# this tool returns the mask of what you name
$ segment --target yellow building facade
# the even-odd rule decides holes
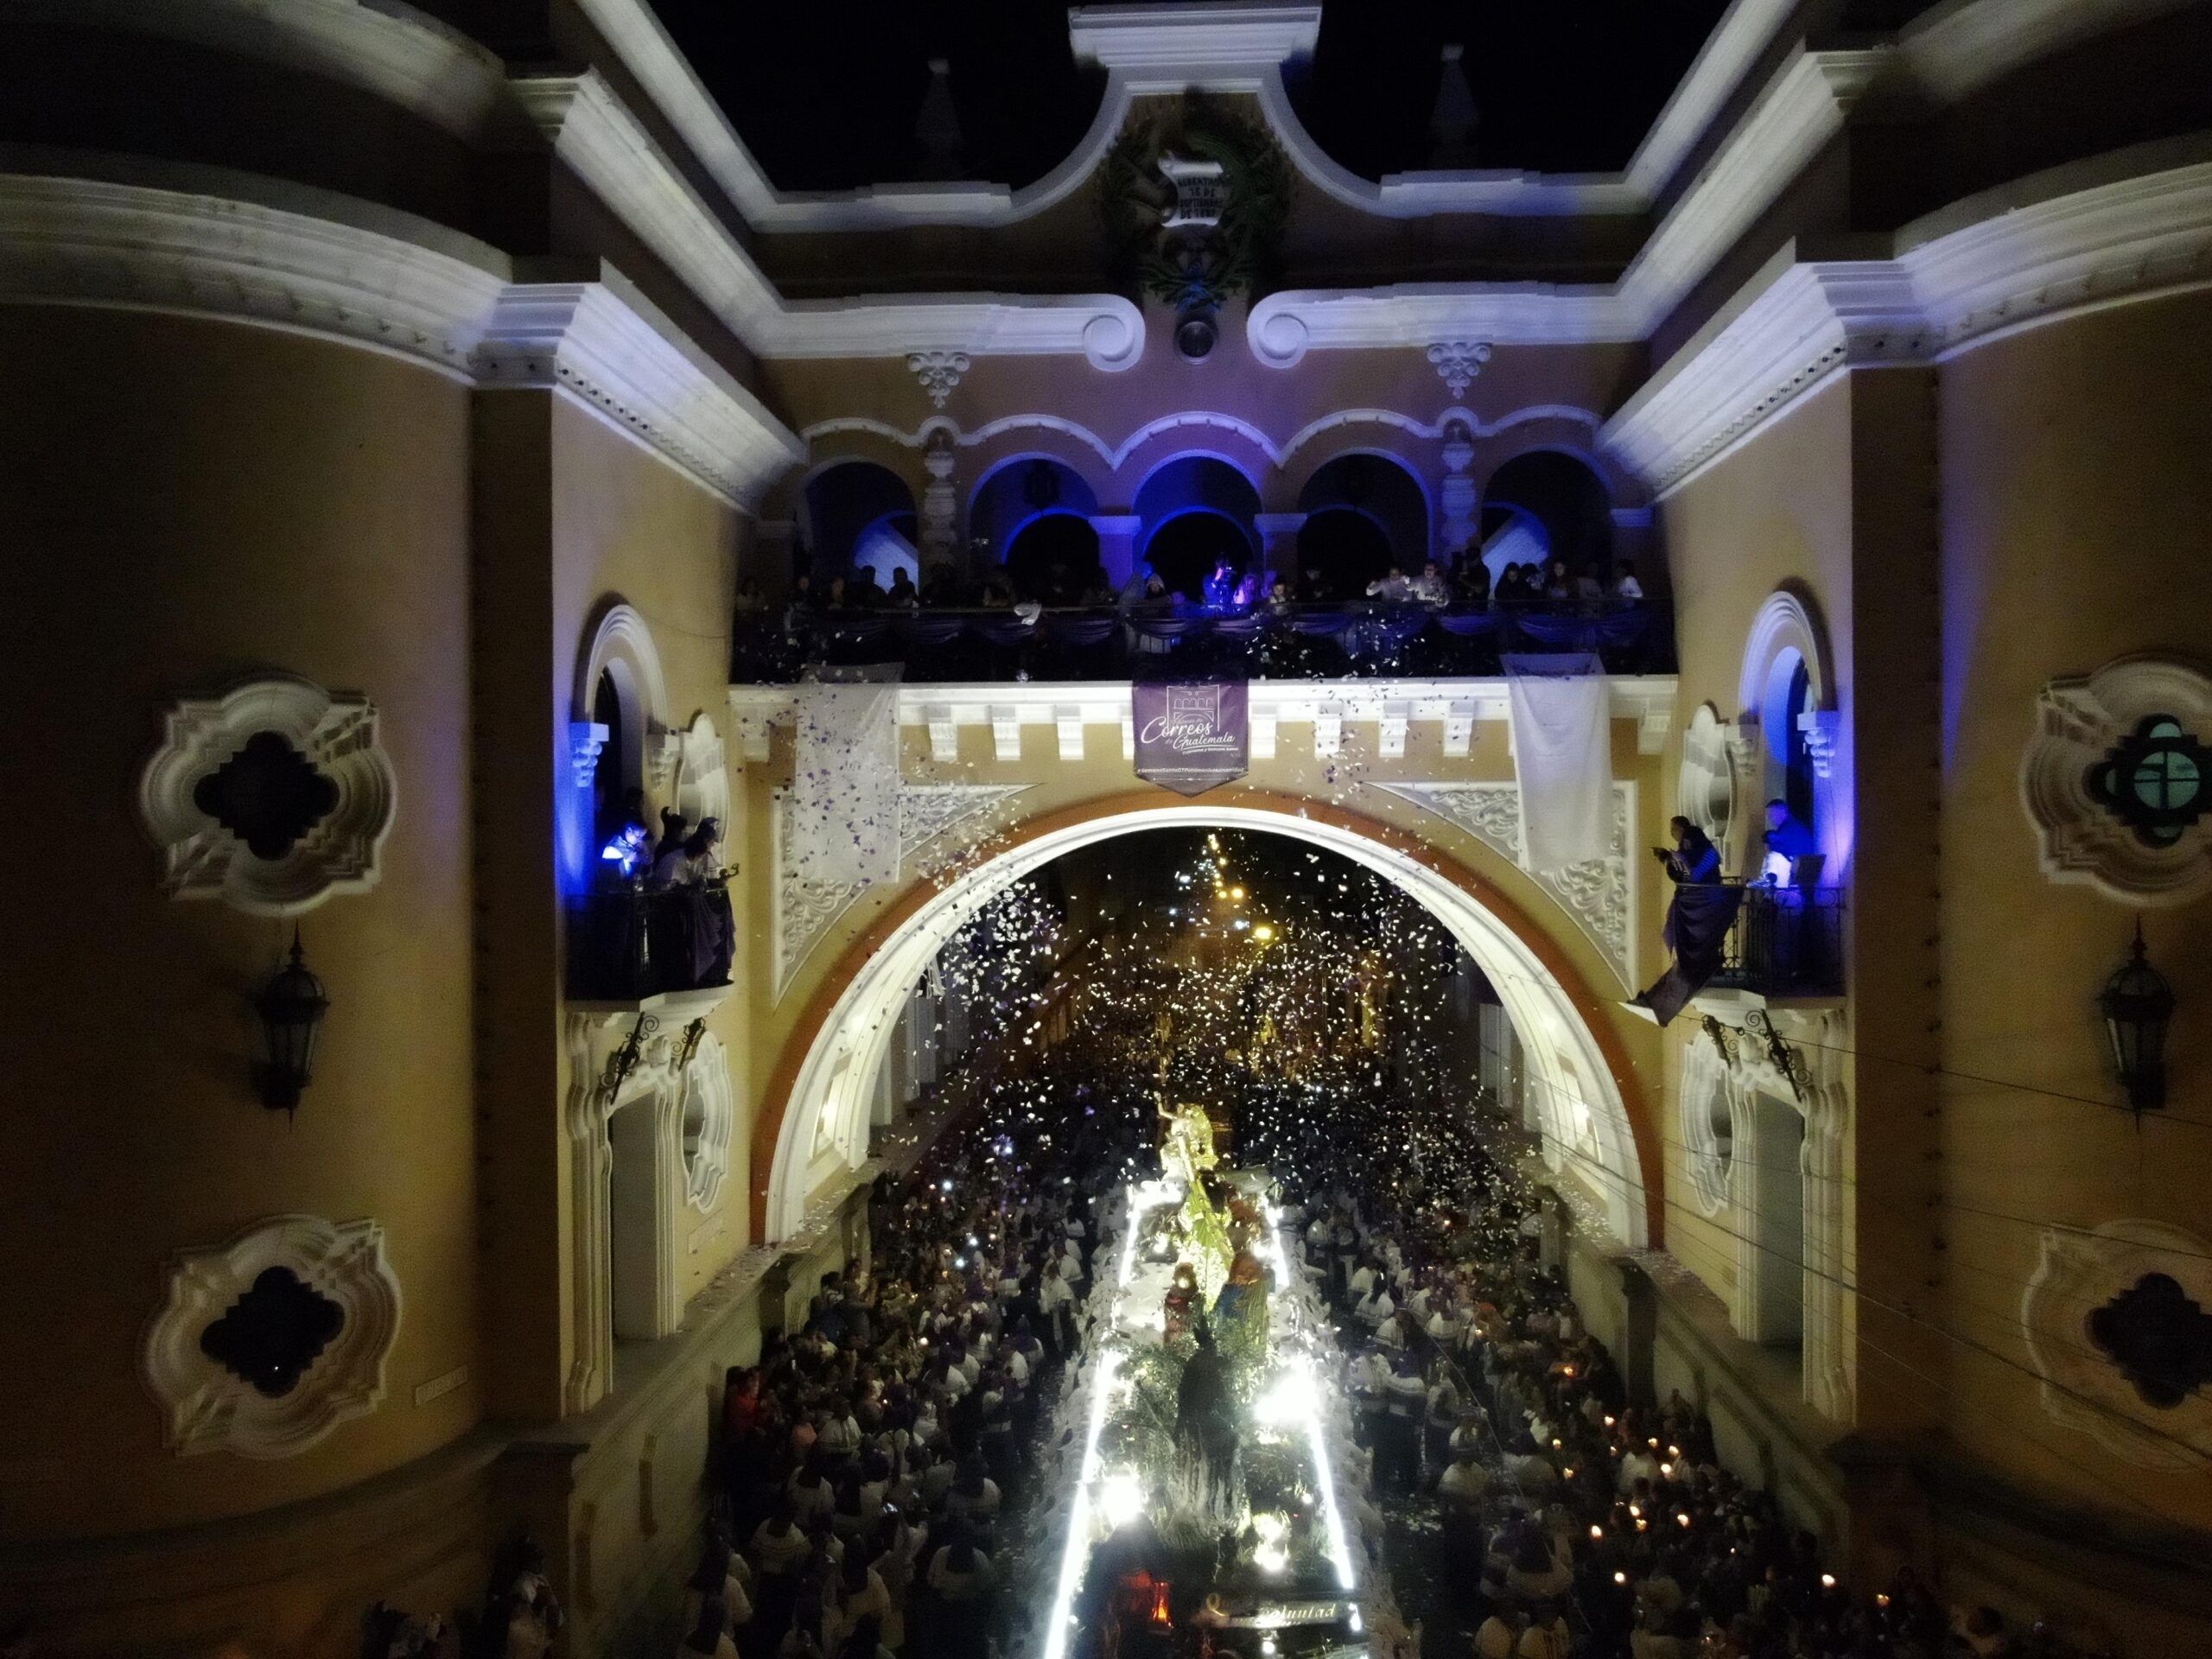
[[[0,1392],[0,1614],[37,1654],[339,1655],[367,1605],[461,1602],[518,1527],[545,1546],[574,1654],[617,1652],[661,1620],[696,1536],[723,1376],[866,1243],[865,1186],[927,1132],[909,1113],[963,1021],[928,986],[927,963],[986,892],[1067,849],[1170,822],[1274,830],[1363,860],[1430,904],[1503,994],[1554,1211],[1546,1241],[1635,1386],[1709,1409],[1724,1452],[1869,1578],[1910,1561],[1957,1600],[1994,1602],[2129,1656],[2187,1653],[2212,1640],[2212,1378],[2171,1380],[2086,1323],[2153,1274],[2212,1298],[2212,818],[2145,832],[2093,784],[2151,721],[2212,743],[2212,7],[2167,0],[1951,0],[1871,33],[1829,7],[1738,0],[1618,175],[1350,175],[1303,130],[1284,77],[1312,49],[1319,8],[1179,3],[1076,10],[1069,28],[1100,104],[1078,149],[1042,181],[801,196],[772,186],[642,0],[491,5],[120,3],[14,7],[0,195],[2,538],[19,620],[9,759],[28,832],[4,964],[19,1065],[0,1287],[17,1355]],[[1358,509],[1409,567],[1463,552],[1529,457],[1566,459],[1672,637],[1607,677],[1615,850],[1576,883],[1532,874],[1515,853],[1505,685],[1497,673],[1255,679],[1249,775],[1187,802],[1133,775],[1130,681],[908,675],[899,689],[898,880],[832,892],[802,878],[785,826],[805,689],[732,667],[807,555],[825,575],[887,515],[915,552],[991,569],[1038,516],[1081,519],[1117,586],[1179,513],[1224,518],[1268,571],[1294,572],[1315,518]],[[1093,231],[1111,147],[1197,91],[1264,137],[1288,181],[1280,280],[1226,300],[1193,359],[1176,307],[1125,289]],[[1664,891],[1644,852],[1681,812],[1755,875],[1762,804],[1796,791],[1840,898],[1821,985],[1739,979],[1660,1031],[1623,1003],[1665,968]],[[608,995],[575,971],[607,802],[626,792],[723,826],[736,954],[727,986]],[[207,1333],[269,1286],[312,1286],[338,1322],[272,1395],[220,1363]],[[296,938],[330,1005],[296,1111],[257,1099],[255,995]],[[2138,927],[2175,1001],[2159,1106],[2130,1106],[2098,1005]],[[304,792],[315,810],[264,859],[232,823]],[[268,733],[293,760],[249,779],[233,763]]]

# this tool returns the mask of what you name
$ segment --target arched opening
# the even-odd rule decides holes
[[[1006,550],[1005,563],[1009,581],[1017,597],[1049,605],[1075,605],[1103,580],[1097,532],[1088,519],[1071,512],[1054,511],[1038,514],[1021,527]]]
[[[908,992],[945,943],[1004,887],[1067,852],[1145,829],[1208,825],[1291,836],[1376,872],[1424,906],[1494,988],[1516,1038],[1529,1101],[1547,1164],[1587,1195],[1598,1223],[1626,1244],[1657,1243],[1663,1229],[1645,1170],[1656,1165],[1658,1137],[1605,1007],[1567,957],[1515,904],[1479,876],[1377,821],[1314,801],[1239,789],[1187,804],[1161,806],[1153,794],[1118,798],[1032,820],[996,858],[945,887],[918,886],[892,905],[846,955],[800,1020],[765,1092],[753,1147],[758,1236],[778,1239],[803,1225],[810,1194],[866,1157],[869,1096]]]
[[[1259,493],[1243,474],[1227,461],[1211,454],[1184,454],[1160,463],[1140,484],[1133,505],[1141,524],[1141,545],[1146,560],[1170,588],[1195,600],[1202,596],[1203,582],[1217,563],[1226,560],[1239,575],[1248,569],[1261,547],[1255,523],[1260,508]]]
[[[1587,578],[1605,590],[1613,576],[1613,529],[1611,495],[1599,475],[1578,456],[1557,450],[1535,450],[1516,456],[1500,466],[1485,484],[1479,531],[1484,562],[1495,585],[1508,563],[1563,562],[1571,578]]]
[[[1798,822],[1818,833],[1813,760],[1802,721],[1813,707],[1810,671],[1802,653],[1792,647],[1777,652],[1770,667],[1760,711],[1761,727],[1765,737],[1764,800],[1783,799]]]
[[[1298,510],[1309,515],[1306,529],[1313,529],[1315,518],[1332,518],[1331,529],[1340,534],[1349,530],[1338,510],[1345,510],[1365,519],[1379,532],[1384,543],[1384,564],[1395,563],[1408,575],[1417,574],[1432,554],[1428,502],[1419,481],[1395,457],[1362,451],[1336,456],[1315,471],[1299,493]],[[1372,563],[1371,552],[1342,572],[1324,565],[1324,581],[1341,589]],[[1300,532],[1300,571],[1313,568],[1306,536]],[[1363,591],[1365,584],[1386,572],[1377,569],[1351,591]],[[1325,541],[1313,550],[1336,555]],[[1354,542],[1342,550],[1355,551],[1359,544]]]
[[[642,818],[642,788],[637,780],[639,771],[629,715],[616,677],[617,671],[611,665],[601,671],[594,689],[591,719],[606,731],[606,739],[594,763],[592,790],[593,835],[595,846],[606,847],[633,813]]]
[[[982,478],[969,500],[969,531],[971,540],[982,542],[1007,569],[1008,578],[1020,592],[1022,577],[1015,568],[1014,551],[1034,525],[1052,517],[1071,517],[1084,524],[1098,511],[1095,491],[1078,472],[1063,461],[1049,456],[1027,455],[1001,461]],[[1061,524],[1053,533],[1071,537],[1071,528]],[[1096,539],[1093,534],[1091,556],[1096,561]]]
[[[1368,513],[1351,506],[1327,508],[1310,515],[1299,531],[1297,546],[1300,576],[1313,600],[1326,602],[1361,597],[1370,584],[1386,576],[1394,564],[1401,564],[1383,529]]]
[[[812,574],[820,578],[853,573],[863,566],[880,574],[887,565],[895,569],[902,556],[911,564],[919,530],[912,493],[906,481],[883,465],[870,461],[846,460],[826,467],[808,480],[804,492],[806,541]]]
[[[1203,599],[1207,580],[1218,567],[1226,564],[1237,579],[1246,574],[1255,553],[1250,541],[1234,518],[1202,507],[1185,511],[1163,523],[1146,541],[1144,557],[1168,589],[1195,601]]]

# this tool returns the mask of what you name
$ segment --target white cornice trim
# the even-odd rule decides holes
[[[220,194],[80,176],[0,173],[0,302],[81,305],[219,317],[346,341],[428,365],[455,378],[469,378],[471,355],[509,275],[505,257],[482,249],[481,263],[378,229],[323,217],[326,201],[304,213],[240,199],[237,179],[226,175]]]
[[[1898,37],[1900,68],[1914,90],[1938,105],[1956,103],[2024,66],[2088,39],[2187,8],[2196,0],[1947,0],[1910,22]]]
[[[1798,51],[1783,66],[1721,152],[1681,196],[1617,283],[1571,286],[1539,283],[1436,283],[1354,290],[1285,290],[1254,305],[1247,318],[1247,340],[1256,358],[1274,367],[1293,367],[1308,350],[1421,346],[1447,340],[1479,339],[1506,345],[1637,341],[1648,336],[1842,128],[1850,109],[1888,59],[1882,49],[1842,52]]]
[[[1068,13],[1071,42],[1076,59],[1144,77],[1147,84],[1170,84],[1179,91],[1190,73],[1237,74],[1257,66],[1275,67],[1287,59],[1310,55],[1318,38],[1321,13],[1319,4],[1217,3],[1215,0],[1159,0],[1159,3],[1072,7]]]
[[[1624,175],[1626,183],[1646,202],[1656,200],[1701,137],[1708,131],[1728,99],[1750,75],[1758,58],[1781,34],[1798,9],[1802,0],[1732,0],[1635,152]]]
[[[607,266],[583,283],[516,283],[504,257],[422,226],[442,246],[409,239],[402,216],[372,210],[373,226],[327,218],[334,200],[316,195],[303,212],[239,199],[249,181],[224,175],[222,195],[108,179],[0,173],[0,302],[78,305],[218,318],[336,340],[408,359],[468,385],[559,387],[733,505],[749,509],[782,472],[804,459],[802,442]],[[213,181],[200,170],[179,170],[201,184]]]
[[[499,296],[476,354],[479,384],[505,386],[556,386],[575,396],[618,429],[659,452],[720,498],[750,511],[776,479],[804,460],[804,446],[745,388],[708,359],[645,301],[610,267],[595,282],[512,285]]]
[[[2212,161],[2199,161],[2013,206],[1944,234],[1928,236],[1924,226],[1907,226],[1895,257],[1796,263],[1796,250],[1785,250],[1724,314],[1688,344],[1605,425],[1602,440],[1659,494],[1675,489],[1838,370],[1857,364],[1926,362],[2031,322],[2143,296],[2212,285]],[[2048,175],[2055,186],[2074,171]]]
[[[1352,721],[1385,719],[1506,721],[1510,714],[1509,684],[1502,677],[1334,681],[1249,681],[1249,706],[1254,717],[1280,723],[1309,721],[1319,713]],[[899,688],[896,717],[901,726],[926,727],[933,722],[984,727],[995,721],[1029,726],[1054,725],[1071,714],[1084,724],[1112,724],[1129,717],[1133,695],[1130,682],[1028,682],[912,683]],[[1671,718],[1677,697],[1678,678],[1673,675],[1608,676],[1609,716],[1643,722]],[[729,704],[741,726],[787,724],[796,717],[797,703],[790,686],[735,684],[729,688]]]
[[[768,359],[902,355],[922,350],[958,351],[971,356],[1081,353],[1096,367],[1110,372],[1131,366],[1142,353],[1146,329],[1140,308],[1120,296],[927,296],[878,302],[855,301],[788,303],[777,293],[734,232],[683,178],[600,74],[519,78],[513,88],[558,157],[756,354]]]

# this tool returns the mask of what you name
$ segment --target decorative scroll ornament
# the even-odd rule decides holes
[[[1683,1049],[1678,1095],[1685,1164],[1699,1207],[1707,1216],[1719,1216],[1731,1203],[1734,1122],[1734,1033],[1707,1015],[1704,1036]]]
[[[1564,906],[1585,933],[1599,947],[1625,987],[1634,983],[1632,868],[1626,854],[1634,785],[1616,781],[1612,786],[1613,812],[1608,856],[1553,870],[1529,873],[1532,880]],[[1521,819],[1518,784],[1492,783],[1378,785],[1459,826],[1517,865],[1521,858]]]
[[[1485,341],[1446,341],[1431,345],[1426,351],[1427,360],[1436,369],[1452,397],[1459,400],[1493,353],[1493,345]]]
[[[734,1094],[724,1044],[696,1025],[687,1034],[685,1045],[676,1063],[682,1110],[683,1158],[687,1203],[702,1214],[713,1211],[727,1179],[734,1116]]]
[[[2155,657],[2120,658],[2085,678],[2053,680],[2038,697],[2036,732],[2023,761],[2020,781],[2023,804],[2036,831],[2042,869],[2055,882],[2090,884],[2106,896],[2129,905],[2173,906],[2212,892],[2212,784],[2205,741],[2212,734],[2212,678],[2184,664]]]
[[[143,1379],[165,1413],[165,1440],[181,1456],[224,1450],[257,1459],[283,1459],[307,1450],[343,1422],[373,1410],[384,1396],[385,1360],[399,1328],[400,1287],[385,1255],[381,1225],[372,1219],[335,1224],[312,1216],[293,1215],[266,1220],[219,1247],[184,1252],[173,1260],[166,1302],[147,1328],[141,1353]]]
[[[873,884],[810,882],[798,874],[791,854],[790,797],[778,792],[772,828],[776,853],[775,930],[777,940],[776,995],[780,996],[827,929]],[[897,798],[899,874],[903,876],[927,875],[948,862],[975,839],[974,835],[938,856],[924,857],[925,849],[949,831],[995,809],[1029,785],[900,785]]]
[[[175,899],[218,899],[251,913],[282,916],[303,912],[334,894],[366,892],[377,883],[380,849],[393,820],[397,796],[393,767],[378,744],[377,711],[365,698],[334,694],[296,676],[272,675],[245,682],[215,700],[181,700],[165,715],[163,743],[143,768],[139,786],[140,817],[163,859],[163,886]]]
[[[2046,1414],[2063,1426],[2088,1433],[2116,1455],[2142,1467],[2170,1470],[2202,1469],[2212,1463],[2212,1391],[2201,1381],[2204,1317],[2212,1311],[2212,1244],[2182,1229],[2147,1219],[2122,1219],[2088,1230],[2053,1227],[2043,1231],[2039,1264],[2021,1302],[2020,1319],[2027,1344],[2042,1379],[2041,1401]],[[2135,1317],[2146,1304],[2164,1311],[2158,1341],[2145,1345],[2131,1339]],[[2195,1357],[2178,1352],[2184,1344],[2195,1346]]]
[[[935,407],[941,410],[972,365],[969,355],[957,351],[933,350],[909,353],[906,365],[913,373]]]

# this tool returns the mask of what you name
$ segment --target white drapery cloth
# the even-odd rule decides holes
[[[1608,683],[1599,659],[1590,652],[1506,656],[1502,659],[1509,683],[1510,722],[1522,818],[1522,865],[1529,871],[1548,871],[1607,857],[1611,852],[1611,765]]]
[[[898,874],[899,855],[898,817],[899,766],[896,683],[806,683],[795,688],[797,726],[788,855],[798,878],[810,883],[845,886],[893,881]]]

